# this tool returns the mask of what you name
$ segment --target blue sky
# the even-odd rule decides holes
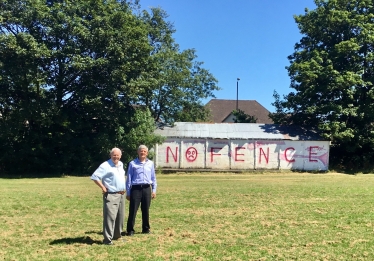
[[[271,112],[276,109],[270,104],[274,102],[273,93],[275,89],[281,96],[294,90],[290,88],[290,79],[285,68],[289,63],[287,56],[293,54],[294,46],[302,37],[293,16],[305,13],[305,8],[315,9],[314,0],[166,0],[140,0],[141,8],[146,10],[150,7],[160,7],[168,13],[168,21],[172,22],[176,30],[174,37],[181,50],[192,48],[196,49],[198,58],[195,60],[204,62],[203,67],[211,72],[216,77],[221,90],[214,93],[217,99],[236,99],[237,78],[239,78],[239,100],[256,100]],[[206,103],[211,99],[207,99],[202,102]]]

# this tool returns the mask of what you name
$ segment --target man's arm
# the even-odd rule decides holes
[[[152,162],[151,174],[152,188],[152,199],[156,198],[157,182],[155,171],[154,163]]]
[[[130,200],[131,188],[131,182],[133,169],[132,166],[132,162],[130,162],[128,166],[126,182],[126,199],[129,200]]]
[[[93,180],[95,184],[97,184],[102,190],[103,194],[107,192],[107,188],[104,186],[100,180]]]
[[[92,175],[91,177],[91,181],[92,179],[96,185],[100,187],[103,193],[103,194],[107,192],[107,189],[103,184],[101,180],[104,175],[106,171],[104,165],[105,164],[101,164]]]

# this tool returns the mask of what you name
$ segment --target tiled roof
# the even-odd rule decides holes
[[[231,114],[233,110],[236,110],[236,100],[212,99],[206,105],[207,108],[210,109],[211,117],[210,121],[216,123],[221,123]],[[248,115],[255,116],[257,119],[257,123],[269,124],[273,124],[273,122],[268,116],[270,112],[264,107],[255,100],[238,100],[238,108]]]

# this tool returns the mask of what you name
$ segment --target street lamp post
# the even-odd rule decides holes
[[[241,78],[237,78],[237,93],[236,106],[236,111],[238,111],[238,83],[240,79]]]

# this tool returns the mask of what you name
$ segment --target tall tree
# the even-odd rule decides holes
[[[208,114],[201,103],[201,99],[213,96],[213,91],[218,89],[216,79],[196,60],[196,52],[192,49],[180,51],[172,36],[174,28],[166,19],[166,12],[154,8],[150,14],[146,12],[135,14],[139,7],[138,1],[114,0],[101,1],[95,0],[80,1],[76,0],[10,0],[0,2],[0,145],[0,172],[29,172],[88,173],[107,156],[109,148],[116,146],[124,149],[124,159],[131,158],[139,142],[151,146],[162,139],[152,134],[155,127],[154,121],[170,123],[174,121],[191,121],[204,120]]]
[[[134,98],[135,103],[147,106],[151,111],[156,121],[162,121],[166,123],[171,123],[177,121],[205,121],[208,117],[208,112],[201,102],[202,98],[214,97],[213,91],[218,90],[217,81],[210,72],[202,67],[203,63],[196,61],[197,56],[195,49],[189,49],[180,51],[179,46],[172,37],[175,30],[172,24],[166,20],[168,16],[165,11],[159,8],[152,8],[150,13],[143,11],[141,17],[148,29],[148,36],[149,42],[152,48],[151,52],[149,65],[134,84],[138,86],[139,91]]]
[[[372,162],[374,142],[374,91],[373,87],[374,79],[374,19],[374,11],[373,0],[315,0],[316,10],[306,10],[304,15],[295,16],[295,20],[303,36],[295,46],[295,52],[289,56],[290,66],[287,67],[291,81],[291,87],[295,90],[281,99],[277,93],[274,94],[276,111],[271,118],[277,123],[287,123],[317,127],[322,131],[325,137],[332,140],[332,160],[334,164],[351,165],[364,167]]]
[[[139,76],[149,57],[150,47],[147,36],[147,28],[141,20],[134,16],[126,1],[111,0],[107,1],[88,0],[84,1],[52,1],[30,0],[20,1],[13,0],[0,2],[0,84],[1,88],[0,107],[1,112],[0,127],[1,157],[2,169],[9,171],[28,171],[84,172],[97,165],[112,146],[119,146],[117,129],[131,121],[135,111],[131,105],[130,95],[135,92],[128,83]],[[20,156],[23,160],[22,164],[16,164]]]

